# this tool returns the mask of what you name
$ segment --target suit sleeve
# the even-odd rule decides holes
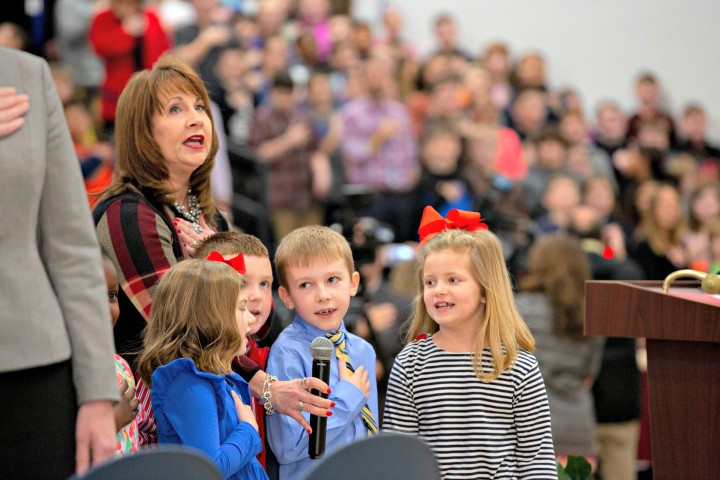
[[[118,399],[118,393],[115,385],[114,350],[106,289],[98,244],[94,231],[80,171],[63,113],[47,64],[43,61],[37,71],[44,89],[44,97],[31,98],[30,102],[44,105],[47,120],[46,153],[47,162],[38,220],[38,241],[43,262],[61,307],[71,345],[73,375],[79,403],[100,399]]]

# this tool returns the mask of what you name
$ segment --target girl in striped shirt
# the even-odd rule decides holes
[[[431,446],[439,463],[443,479],[557,479],[552,439],[550,416],[545,388],[533,351],[534,339],[517,311],[500,243],[481,221],[480,214],[453,210],[444,219],[427,206],[419,232],[422,249],[419,255],[418,284],[414,315],[407,337],[408,344],[397,357],[390,376],[382,428],[419,435]]]

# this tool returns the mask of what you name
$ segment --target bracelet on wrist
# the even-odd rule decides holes
[[[275,376],[268,374],[267,373],[263,382],[263,388],[261,397],[263,401],[263,405],[265,410],[266,415],[271,416],[276,412],[274,407],[271,402],[272,395],[270,391],[270,388],[273,383],[278,380]]]

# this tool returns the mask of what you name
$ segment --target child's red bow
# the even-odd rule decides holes
[[[209,255],[205,259],[211,261],[216,261],[224,263],[232,267],[239,273],[244,275],[246,272],[246,268],[243,254],[241,253],[234,257],[227,260],[224,259],[223,255],[216,251],[211,251]]]
[[[420,226],[418,230],[420,238],[419,246],[423,245],[429,240],[437,234],[450,229],[463,229],[469,231],[474,231],[482,229],[488,230],[488,226],[482,222],[484,220],[479,212],[472,212],[455,209],[450,210],[444,219],[432,206],[426,206],[423,212]]]

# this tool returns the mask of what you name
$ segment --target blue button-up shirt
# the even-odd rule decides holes
[[[337,356],[333,353],[329,383],[331,390],[330,399],[337,405],[331,408],[332,416],[327,418],[326,451],[325,455],[340,447],[369,436],[368,430],[360,416],[363,406],[367,403],[379,425],[377,388],[375,372],[376,355],[372,346],[360,337],[347,332],[342,322],[339,330],[346,333],[346,347],[353,367],[357,369],[362,365],[367,370],[371,386],[368,400],[361,391],[348,381],[340,381],[338,375]],[[270,349],[266,371],[282,380],[289,380],[312,376],[312,357],[310,351],[310,344],[316,337],[323,337],[332,331],[318,329],[297,316],[292,324],[286,327]],[[280,478],[289,480],[302,478],[316,464],[308,455],[309,436],[302,426],[289,416],[276,414],[267,418],[268,441],[280,464]],[[310,414],[303,412],[304,417],[309,421]]]

